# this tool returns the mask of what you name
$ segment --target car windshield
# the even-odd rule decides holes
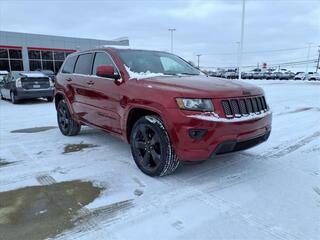
[[[200,75],[201,73],[200,71],[179,57],[165,52],[152,51],[136,50],[128,50],[118,49],[117,51],[120,58],[124,64],[131,72],[138,73],[154,73],[166,75],[177,75],[181,74],[190,75]]]

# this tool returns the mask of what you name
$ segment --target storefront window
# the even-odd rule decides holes
[[[62,65],[64,60],[69,53],[72,53],[69,51],[65,51],[67,52],[60,50],[61,51],[47,50],[42,50],[30,49],[28,50],[29,60],[30,71],[41,70],[51,70],[57,73]]]
[[[29,62],[29,66],[31,71],[41,70],[42,69],[41,64],[41,60],[30,60]]]
[[[53,52],[51,51],[41,51],[42,60],[53,60]]]
[[[13,71],[22,71],[23,69],[22,53],[21,49],[11,48],[0,48],[0,70]]]
[[[40,51],[33,50],[29,50],[28,53],[29,59],[39,59],[40,60],[41,59],[40,52]]]

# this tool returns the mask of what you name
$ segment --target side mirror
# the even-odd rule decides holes
[[[110,78],[116,80],[120,79],[120,75],[114,72],[114,67],[111,65],[100,65],[102,66],[98,66],[96,71],[96,75],[100,77]]]

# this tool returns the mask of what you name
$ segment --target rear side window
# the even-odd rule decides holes
[[[73,73],[74,66],[77,58],[77,56],[71,56],[73,57],[68,57],[70,58],[66,59],[66,61],[63,67],[62,72],[63,73]]]
[[[88,54],[83,54],[79,56],[77,62],[76,61],[75,71],[73,72],[80,74],[90,75],[91,73],[92,55],[94,54],[90,53]]]
[[[114,68],[116,72],[116,68],[111,58],[108,54],[100,52],[99,52],[95,54],[95,57],[93,67],[93,75],[96,75],[97,67],[103,65],[112,65]]]

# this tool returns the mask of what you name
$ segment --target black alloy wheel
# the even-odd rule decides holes
[[[161,176],[169,174],[176,170],[179,164],[178,160],[171,144],[167,133],[162,121],[158,116],[153,115],[151,116],[145,116],[139,119],[135,124],[132,130],[130,140],[133,157],[137,165],[141,171],[148,175],[153,176]]]
[[[57,117],[59,128],[63,135],[72,136],[77,135],[80,131],[81,127],[80,123],[79,125],[76,121],[75,122],[72,118],[65,100],[61,100],[58,104],[57,109]]]

